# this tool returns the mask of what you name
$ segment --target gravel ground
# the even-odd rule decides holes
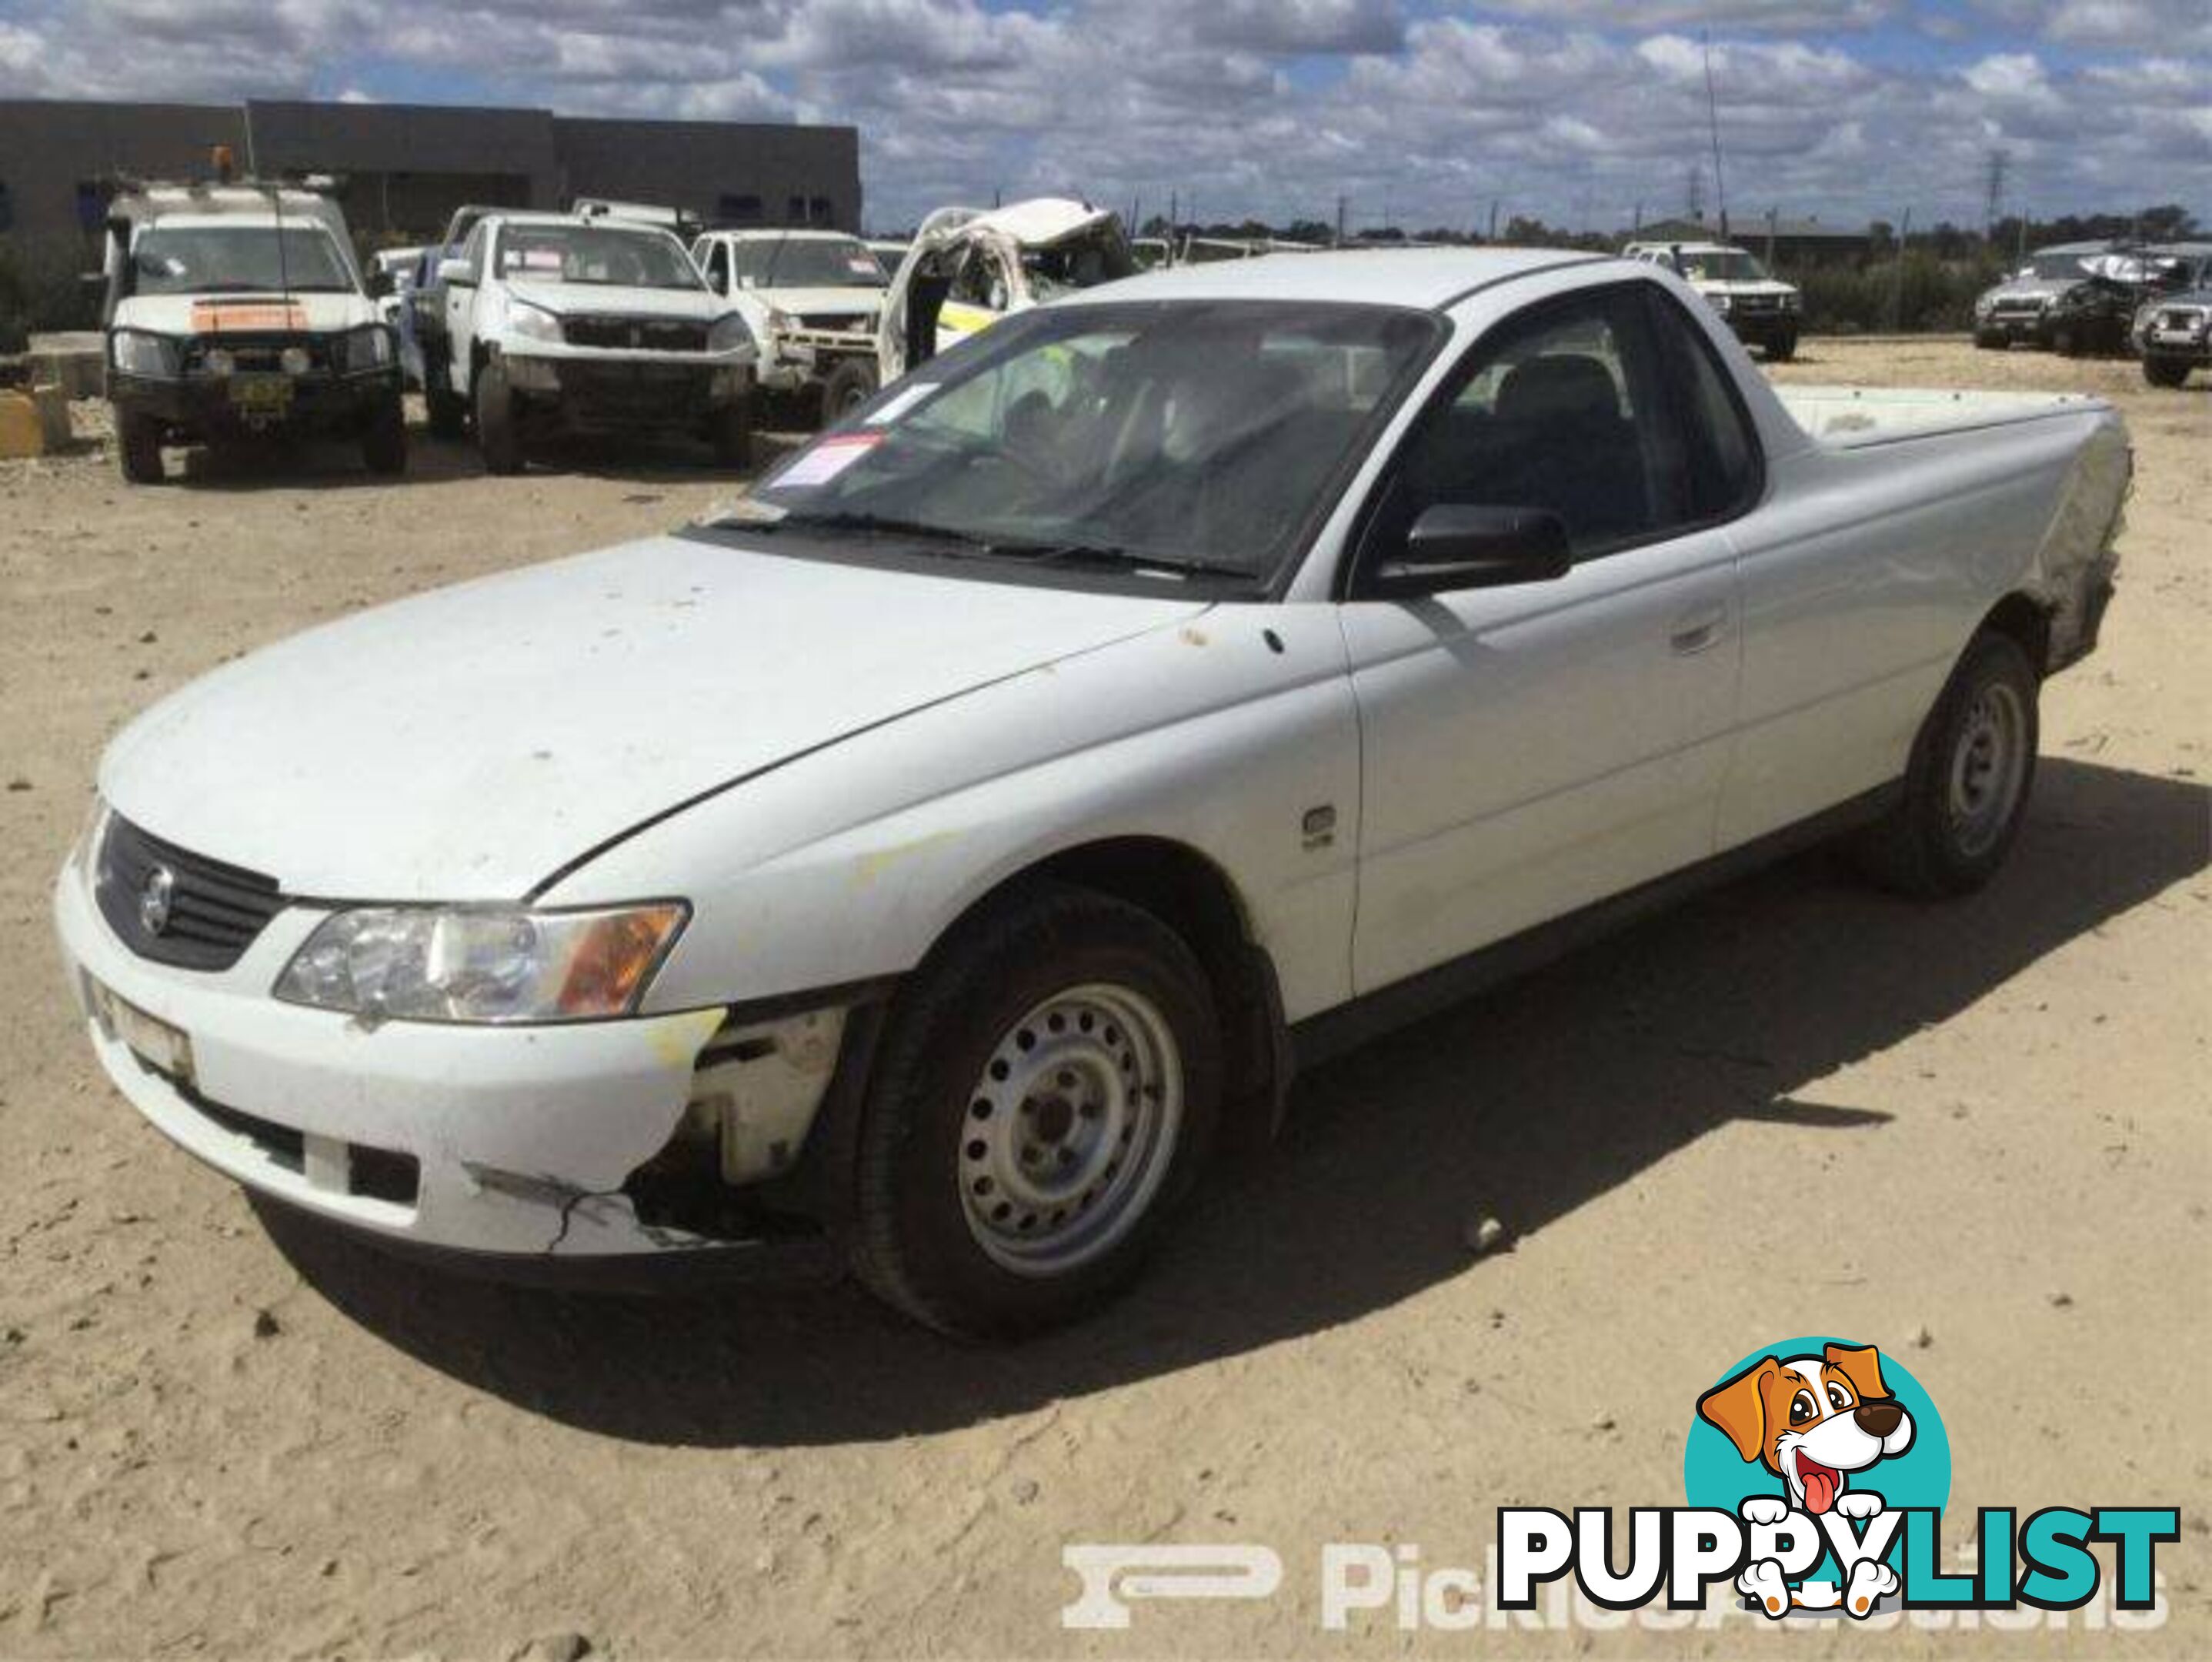
[[[271,1221],[144,1127],[98,1076],[65,998],[46,922],[46,894],[106,739],[131,713],[218,661],[325,617],[447,581],[668,527],[730,490],[690,452],[641,453],[509,480],[483,478],[467,452],[421,440],[410,479],[372,485],[347,458],[198,459],[180,484],[128,490],[101,452],[0,466],[0,1654],[560,1655],[887,1654],[1651,1653],[2206,1654],[2207,1322],[2209,953],[2212,387],[2151,392],[2132,366],[1978,354],[1955,342],[1810,342],[1783,377],[1804,381],[2094,389],[2122,405],[2140,447],[2120,592],[2099,656],[2048,688],[2039,795],[2013,864],[1984,896],[1931,910],[1871,895],[1819,855],[1746,881],[1310,1076],[1278,1148],[1223,1176],[1133,1300],[1082,1329],[1010,1351],[957,1348],[915,1330],[844,1287],[764,1289],[697,1303],[556,1297],[432,1277]],[[1747,1617],[1680,1632],[1406,1634],[1385,1610],[1322,1633],[1315,1566],[1331,1540],[1417,1544],[1425,1566],[1480,1565],[1498,1504],[1661,1505],[1677,1499],[1694,1395],[1751,1345],[1806,1330],[1858,1334],[1904,1360],[1945,1410],[1954,1447],[1953,1538],[1979,1505],[2179,1504],[2185,1536],[2161,1555],[2172,1616],[2148,1635],[1923,1630],[1770,1639]],[[1284,1590],[1267,1603],[1142,1608],[1128,1634],[1062,1632],[1065,1543],[1148,1539],[1263,1542],[1284,1555]],[[1511,1250],[1471,1253],[1470,1226],[1494,1215]]]

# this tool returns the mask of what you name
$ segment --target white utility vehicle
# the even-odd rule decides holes
[[[684,245],[666,228],[611,216],[495,211],[476,219],[458,256],[441,262],[446,385],[466,396],[485,466],[495,473],[520,471],[532,440],[557,430],[690,432],[710,443],[725,466],[744,466],[750,456],[750,381],[756,350],[752,332],[739,313],[709,291]]]
[[[1333,253],[1179,268],[1004,320],[792,456],[725,520],[359,613],[231,663],[142,715],[106,752],[95,816],[58,879],[54,910],[93,1045],[118,1088],[171,1139],[263,1194],[386,1242],[574,1274],[722,1245],[751,1263],[810,1238],[906,1311],[949,1329],[1005,1332],[1065,1318],[1127,1280],[1223,1129],[1272,1127],[1293,1068],[1759,856],[1846,831],[1883,880],[1931,898],[1975,889],[2002,862],[2028,809],[2041,681],[2092,650],[2110,589],[2130,451],[2113,411],[2084,396],[1776,392],[1690,288],[1655,265],[1547,251]]]
[[[1659,263],[1680,274],[1727,322],[1737,337],[1764,350],[1769,360],[1787,362],[1794,356],[1802,322],[1802,293],[1793,285],[1773,277],[1756,257],[1741,247],[1713,242],[1632,242],[1623,252],[1628,257]]]
[[[875,332],[889,276],[873,252],[860,239],[836,230],[721,230],[700,237],[692,244],[692,254],[712,289],[745,317],[759,344],[755,383],[762,392],[783,395],[810,394],[823,425],[835,422],[873,394],[878,386]]]
[[[1137,275],[1141,269],[1114,213],[1067,198],[1041,198],[987,210],[951,206],[933,212],[917,230],[884,297],[878,332],[878,374],[884,385],[1000,320],[1068,293]]]
[[[406,449],[397,338],[362,282],[340,209],[320,192],[287,186],[235,184],[141,186],[115,198],[108,212],[105,277],[108,396],[113,409],[120,470],[131,483],[157,483],[164,477],[161,446],[241,435],[311,433],[356,439],[370,471],[390,475],[404,471]]]

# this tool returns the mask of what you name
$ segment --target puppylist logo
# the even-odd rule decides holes
[[[1941,1529],[1952,1468],[1948,1435],[1933,1401],[1905,1367],[1874,1347],[1817,1336],[1786,1341],[1744,1357],[1699,1397],[1685,1455],[1686,1507],[1632,1509],[1628,1569],[1616,1575],[1608,1559],[1611,1508],[1577,1508],[1573,1521],[1549,1508],[1500,1508],[1498,1607],[1532,1609],[1538,1585],[1571,1574],[1585,1598],[1607,1610],[1699,1607],[1712,1584],[1724,1583],[1774,1622],[1807,1614],[1864,1619],[1877,1610],[2074,1611],[2096,1598],[2103,1569],[2090,1543],[2111,1547],[2117,1610],[2148,1611],[2156,1603],[2155,1548],[2179,1538],[2176,1508],[2047,1506],[2021,1520],[2014,1507],[1983,1507],[1976,1519],[1974,1573],[1944,1573]]]
[[[2047,1506],[2022,1518],[2014,1507],[1984,1507],[1947,1564],[1942,1531],[1952,1473],[1948,1434],[1934,1402],[1906,1368],[1874,1347],[1826,1336],[1783,1341],[1746,1355],[1695,1398],[1683,1464],[1686,1506],[1630,1508],[1625,1564],[1616,1571],[1613,1507],[1498,1507],[1492,1544],[1474,1563],[1431,1563],[1418,1543],[1328,1542],[1318,1552],[1317,1603],[1322,1628],[1340,1631],[1367,1615],[1413,1632],[1620,1627],[1631,1622],[1656,1631],[1739,1621],[1766,1632],[1795,1617],[1938,1629],[2063,1628],[2076,1610],[2087,1628],[2142,1631],[2163,1623],[2156,1548],[2179,1538],[2178,1510],[2136,1506]],[[1127,1629],[1141,1602],[1272,1599],[1285,1580],[1282,1555],[1263,1543],[1067,1544],[1061,1556],[1082,1586],[1060,1613],[1064,1628]],[[2093,1543],[2109,1550],[2110,1584]]]

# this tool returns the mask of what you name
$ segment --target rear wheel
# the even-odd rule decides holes
[[[864,1105],[849,1249],[855,1273],[873,1292],[927,1324],[958,1334],[1007,1335],[1047,1327],[1081,1314],[1123,1287],[1139,1269],[1168,1212],[1193,1181],[1210,1141],[1221,1089],[1220,1046],[1212,995],[1202,968],[1182,940],[1146,911],[1085,890],[1041,889],[959,927],[903,990],[889,1021]]]
[[[872,362],[859,357],[849,357],[839,362],[824,380],[821,396],[820,424],[825,428],[837,424],[878,391],[878,368]]]
[[[475,385],[474,413],[478,446],[488,472],[508,476],[523,471],[525,457],[517,426],[514,399],[502,366],[495,360],[478,371]]]
[[[2060,325],[2054,330],[2051,338],[2052,349],[2062,356],[2077,357],[2084,355],[2087,346],[2083,335],[2078,328],[2071,325]]]
[[[2033,782],[2039,740],[2038,677],[2023,648],[2005,635],[1984,630],[1968,647],[1915,741],[1901,801],[1887,818],[1864,833],[1856,850],[1870,876],[1899,892],[1928,898],[1963,894],[1985,885],[2002,863],[2022,824]]]
[[[2142,362],[2142,372],[2146,381],[2154,386],[2170,388],[2182,387],[2187,380],[2191,366],[2187,359],[2145,355]]]
[[[407,454],[404,406],[397,394],[372,416],[362,435],[362,450],[364,462],[370,473],[380,476],[396,476],[406,471]]]
[[[158,419],[138,411],[119,410],[115,412],[118,462],[121,472],[127,482],[143,484],[162,483],[165,476],[161,451],[162,425]]]

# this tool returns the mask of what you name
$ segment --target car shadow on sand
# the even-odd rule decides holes
[[[1986,892],[1948,905],[1917,905],[1867,890],[1832,855],[1810,855],[1721,889],[1486,996],[1376,1042],[1300,1080],[1285,1135],[1271,1150],[1218,1171],[1130,1296],[1085,1324],[1013,1348],[969,1347],[942,1340],[883,1310],[848,1284],[736,1288],[712,1300],[630,1299],[526,1290],[433,1274],[395,1262],[279,1210],[264,1214],[281,1250],[335,1306],[414,1358],[521,1407],[611,1436],[653,1444],[778,1446],[876,1440],[961,1427],[1322,1330],[1487,1267],[1464,1243],[1470,1217],[1494,1214],[1512,1238],[1540,1229],[1732,1119],[1785,1124],[1840,1167],[1893,1118],[1884,1105],[1800,1103],[1792,1093],[1958,1014],[2046,955],[2204,869],[2212,856],[2212,792],[2202,783],[2046,758],[2032,816],[2007,869]]]
[[[472,439],[440,439],[416,423],[409,428],[407,470],[397,476],[378,476],[367,470],[356,445],[341,438],[274,435],[259,439],[236,437],[172,450],[166,475],[168,486],[227,493],[275,490],[397,489],[482,478],[485,470]],[[752,466],[734,470],[719,465],[707,446],[683,439],[645,435],[560,437],[536,446],[523,479],[550,472],[617,482],[683,485],[726,478],[733,486],[757,474],[813,436],[804,433],[764,432],[756,434]]]

